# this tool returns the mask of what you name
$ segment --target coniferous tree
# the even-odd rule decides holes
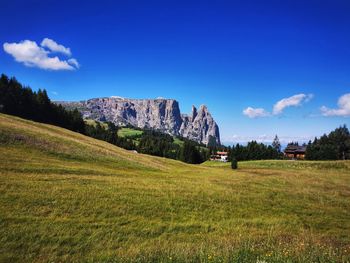
[[[313,142],[310,141],[307,146],[305,158],[309,160],[345,160],[350,159],[350,134],[348,129],[345,124],[331,132],[327,135],[325,134],[319,138],[315,138]]]
[[[231,162],[231,168],[233,169],[237,169],[238,168],[237,159],[235,158],[233,158]]]
[[[272,143],[272,147],[278,152],[276,153],[281,153],[281,145],[279,139],[277,135],[275,135],[275,137]]]
[[[4,113],[14,115],[32,120],[56,125],[79,132],[84,133],[85,124],[79,112],[77,111],[69,111],[51,102],[47,94],[46,90],[39,89],[38,92],[34,92],[28,87],[24,87],[14,78],[9,79],[6,75],[2,74],[0,78],[0,111]]]
[[[272,146],[271,145],[267,146],[265,144],[256,142],[257,141],[250,141],[252,142],[248,142],[246,146],[241,145],[237,143],[237,144],[230,149],[230,161],[234,159],[235,157],[237,161],[250,160],[255,160],[272,159],[276,159],[280,158],[281,154]]]

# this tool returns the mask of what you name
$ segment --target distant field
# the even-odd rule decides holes
[[[118,136],[123,137],[127,137],[138,136],[143,134],[143,131],[139,130],[137,130],[130,128],[122,128],[118,130]]]
[[[108,127],[107,123],[103,122],[98,122],[94,120],[90,119],[85,119],[84,122],[89,125],[91,125],[95,127],[96,127],[97,122],[98,123],[103,127],[108,128]]]
[[[174,143],[180,145],[178,146],[183,146],[184,145],[184,141],[183,141],[176,137],[174,137]]]
[[[94,139],[53,126],[41,124],[6,115],[0,114],[0,262],[210,262],[350,262],[350,162],[266,161],[239,162],[239,170],[231,170],[229,164],[207,162],[201,165],[191,165],[168,159],[134,153]]]

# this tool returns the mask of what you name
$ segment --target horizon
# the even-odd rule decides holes
[[[98,5],[84,2],[52,1],[50,5],[34,1],[12,1],[3,4],[3,21],[5,30],[0,33],[0,72],[17,78],[22,84],[30,86],[34,91],[44,87],[53,101],[78,101],[93,98],[117,96],[128,98],[171,98],[178,101],[181,113],[190,114],[192,106],[206,105],[219,127],[222,144],[244,143],[253,140],[264,143],[272,141],[276,133],[283,145],[293,141],[306,142],[327,133],[344,124],[349,126],[350,108],[350,35],[347,31],[350,27],[350,2],[342,1],[307,2],[299,1],[269,1],[262,3],[255,1],[218,2],[214,4],[209,2],[183,1],[118,2],[100,1]],[[11,19],[14,9],[16,13],[16,19]]]
[[[318,136],[314,136],[313,138],[309,137],[300,138],[296,141],[294,137],[289,137],[287,136],[283,137],[279,137],[278,134],[272,135],[262,135],[255,137],[248,137],[250,136],[243,137],[239,137],[234,135],[233,137],[235,140],[227,142],[223,141],[221,141],[222,145],[229,146],[235,145],[236,144],[247,145],[248,142],[255,141],[259,143],[262,143],[266,145],[271,145],[273,141],[275,136],[277,135],[281,144],[282,149],[286,147],[288,143],[297,142],[300,144],[309,143],[307,142],[312,141],[317,137],[319,137],[325,134],[327,134],[337,128],[346,124],[344,123],[332,129],[328,132],[323,133]],[[161,97],[155,98],[128,98],[117,96],[108,96],[110,97],[98,97],[100,98],[117,98],[121,99],[144,100],[159,100],[157,99],[166,100],[176,100],[179,104],[179,108],[181,108],[180,102],[175,99],[171,98],[165,98]],[[197,109],[206,104],[202,104],[198,106],[193,105],[191,106]],[[186,112],[180,111],[181,114],[190,115],[190,112]],[[95,98],[91,98],[89,99],[94,99],[99,98],[97,97]],[[66,101],[69,102],[76,102],[74,101]],[[56,102],[61,102],[59,101],[53,101]]]

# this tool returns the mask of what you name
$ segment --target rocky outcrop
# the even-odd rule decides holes
[[[206,144],[210,141],[220,144],[219,128],[205,105],[201,106],[198,111],[193,105],[191,115],[180,114],[178,101],[171,99],[129,99],[117,97],[111,97],[109,98],[98,98],[77,102],[56,102],[68,108],[77,108],[82,114],[85,119],[92,119],[102,121],[110,121],[117,125],[125,125],[129,124],[138,127],[155,129],[172,135],[181,136],[199,142]]]
[[[215,141],[213,142],[220,144],[220,138],[218,125],[216,123],[205,105],[201,105],[199,111],[192,105],[192,112],[190,116],[182,115],[183,122],[180,128],[179,132],[183,137],[208,144],[211,136]]]

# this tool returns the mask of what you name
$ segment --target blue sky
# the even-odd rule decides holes
[[[46,88],[52,100],[79,100],[112,95],[135,98],[152,98],[161,97],[178,99],[182,112],[190,112],[192,105],[206,104],[219,125],[222,141],[226,143],[251,140],[269,141],[276,133],[284,141],[298,140],[303,141],[330,131],[342,124],[349,125],[350,105],[350,65],[350,1],[149,1],[5,1],[1,2],[2,10],[2,27],[0,31],[0,72],[12,76],[34,89]],[[276,103],[287,98],[279,104],[283,109],[274,115],[273,107]],[[242,112],[250,106],[252,111]],[[339,98],[341,105],[337,105]]]

